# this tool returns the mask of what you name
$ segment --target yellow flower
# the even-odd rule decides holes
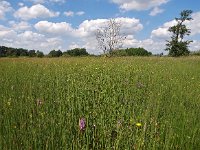
[[[141,127],[143,125],[140,123],[136,123],[137,128],[138,127]]]

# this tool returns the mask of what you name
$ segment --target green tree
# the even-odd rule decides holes
[[[7,55],[6,56],[7,51],[7,47],[3,46],[0,46],[0,57],[6,57]]]
[[[64,55],[75,56],[85,56],[89,55],[85,48],[74,48],[76,49],[69,50],[63,53]]]
[[[110,54],[112,55],[110,56],[151,56],[152,54],[153,53],[149,52],[143,48],[139,47],[140,48],[128,48],[124,50],[124,49],[112,51]]]
[[[49,52],[48,56],[51,57],[59,57],[63,55],[61,54],[63,54],[61,50],[55,51],[57,50],[53,50]]]
[[[35,57],[36,55],[36,54],[35,50],[30,50],[28,53],[29,57]]]
[[[153,54],[150,52],[149,52],[143,48],[139,47],[140,48],[127,48],[126,50],[126,54],[127,52],[128,56],[149,56]]]
[[[189,54],[188,45],[193,41],[187,40],[185,41],[183,40],[186,35],[190,35],[191,32],[190,29],[188,29],[184,23],[185,21],[189,21],[193,19],[191,17],[192,11],[190,10],[183,10],[180,14],[180,18],[175,18],[177,24],[169,28],[168,31],[172,33],[171,40],[172,41],[166,41],[169,42],[165,45],[167,46],[166,50],[169,51],[169,56],[177,57],[178,56],[188,55]]]
[[[36,53],[36,56],[41,58],[44,57],[44,53],[38,50]]]

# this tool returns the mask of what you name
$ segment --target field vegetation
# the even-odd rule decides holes
[[[73,149],[77,150],[86,149],[95,149],[99,150],[114,149],[128,149],[132,150],[145,149],[178,149],[182,150],[199,149],[200,144],[200,57],[171,58],[167,57],[115,57],[111,58],[93,57],[70,58],[0,58],[0,150],[12,149],[16,150],[29,149],[39,150],[44,149]]]

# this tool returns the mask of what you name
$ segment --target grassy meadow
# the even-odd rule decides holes
[[[66,150],[87,150],[91,149],[100,150],[139,150],[143,149],[152,150],[173,150],[177,149],[182,150],[196,150],[200,148],[200,57],[170,58],[160,57],[142,57],[100,58],[87,57],[83,58],[4,58],[0,59],[0,149],[5,150],[39,150],[48,149],[57,150],[61,149]],[[86,125],[82,131],[78,125],[80,118],[84,118]]]

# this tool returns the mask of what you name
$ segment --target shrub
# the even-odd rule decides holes
[[[200,56],[200,50],[192,52],[191,51],[190,55],[195,56]]]
[[[59,57],[63,55],[62,51],[58,50],[59,51],[53,50],[49,52],[48,56],[51,57]]]
[[[37,51],[36,54],[36,56],[41,58],[44,57],[44,53],[40,51]]]
[[[62,54],[66,55],[65,56],[69,55],[72,56],[85,56],[89,55],[85,48],[74,48],[76,49],[68,50]]]
[[[153,53],[149,52],[143,48],[139,48],[141,47],[137,48],[128,48],[125,50],[129,57],[130,56],[148,56],[153,55],[151,54]]]
[[[113,56],[149,56],[153,54],[150,52],[149,52],[143,48],[139,48],[141,47],[137,48],[128,48],[124,50],[116,50],[111,52],[110,55]]]

